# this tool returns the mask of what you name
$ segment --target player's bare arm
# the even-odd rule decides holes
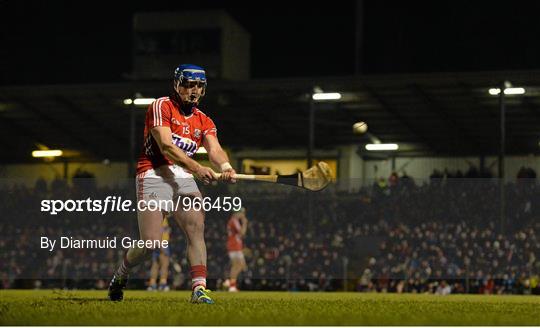
[[[230,164],[229,159],[226,153],[222,148],[218,140],[215,136],[211,135],[206,135],[203,141],[203,144],[208,153],[209,159],[212,163],[214,165],[219,168],[222,173],[220,180],[235,183],[234,174],[235,176],[236,172]]]
[[[199,179],[206,183],[215,180],[215,174],[212,169],[201,165],[189,157],[181,150],[172,143],[172,134],[169,127],[159,126],[152,128],[151,133],[156,141],[162,154],[175,163],[185,168],[191,172]]]
[[[240,217],[240,221],[242,222],[241,227],[241,231],[240,231],[242,236],[245,237],[247,233],[248,221],[247,216],[246,218],[245,214]]]

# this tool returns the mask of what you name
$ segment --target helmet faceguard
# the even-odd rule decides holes
[[[205,94],[207,83],[205,72],[203,68],[195,65],[187,64],[182,64],[175,69],[173,86],[175,99],[182,105],[182,111],[189,115],[200,100]],[[186,94],[179,94],[179,87],[182,87],[186,89],[191,89],[197,87],[202,89],[200,95],[196,93]]]

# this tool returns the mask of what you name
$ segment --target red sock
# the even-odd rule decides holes
[[[206,288],[206,279],[207,273],[206,266],[204,265],[193,265],[195,266],[191,266],[191,271],[190,271],[192,279],[192,290],[194,290],[199,287]]]

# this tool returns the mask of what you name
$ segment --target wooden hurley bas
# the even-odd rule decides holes
[[[259,181],[282,184],[295,186],[298,187],[313,191],[319,191],[325,188],[331,181],[332,172],[327,163],[323,162],[320,162],[305,171],[289,175],[259,175],[237,174],[233,177],[238,180],[248,180]],[[218,179],[221,175],[221,173],[216,173]]]

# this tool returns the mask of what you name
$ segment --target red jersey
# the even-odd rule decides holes
[[[137,164],[137,175],[150,169],[165,165],[170,165],[174,164],[162,154],[157,143],[151,135],[151,129],[158,126],[170,127],[172,134],[172,142],[190,157],[196,153],[203,139],[207,135],[212,135],[217,137],[217,130],[212,120],[205,114],[197,108],[193,109],[192,114],[185,116],[175,102],[166,97],[162,97],[154,101],[149,107],[146,113],[143,148]]]
[[[242,251],[243,247],[241,228],[240,220],[234,216],[229,219],[227,226],[227,232],[228,236],[227,245],[227,251]]]

